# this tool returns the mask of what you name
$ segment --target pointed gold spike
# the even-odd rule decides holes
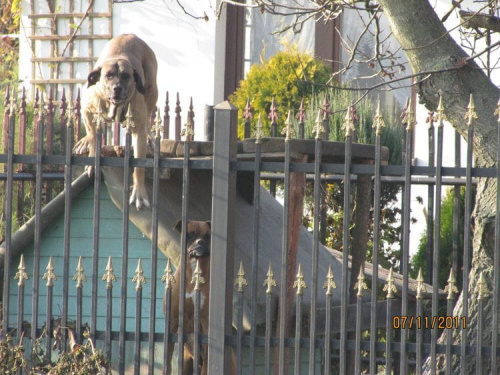
[[[315,134],[315,139],[322,139],[325,132],[324,125],[321,113],[321,109],[319,109],[317,115],[315,122],[315,124],[313,128],[312,133]]]
[[[382,134],[382,128],[386,127],[383,117],[381,109],[381,105],[380,98],[378,100],[377,107],[375,115],[373,119],[373,126],[372,126],[376,131],[376,135],[379,136]]]
[[[413,110],[413,106],[412,101],[410,96],[408,103],[402,122],[404,123],[402,124],[406,124],[406,130],[411,132],[416,124],[415,114]]]
[[[78,288],[82,288],[83,286],[83,282],[85,282],[87,281],[86,277],[84,273],[84,269],[82,263],[82,258],[80,255],[76,269],[76,273],[73,277],[73,281],[75,281],[77,282],[76,287]]]
[[[265,137],[264,136],[263,129],[263,122],[262,124],[261,114],[259,114],[257,122],[255,126],[254,134],[253,135],[255,139],[255,143],[258,144],[262,143],[261,142],[261,138]]]
[[[173,286],[173,284],[177,282],[176,281],[172,270],[171,265],[170,259],[168,259],[166,267],[164,271],[165,271],[164,275],[162,276],[161,281],[165,283],[165,289],[167,290],[171,290]]]
[[[441,127],[443,126],[443,121],[447,120],[445,113],[444,114],[445,110],[443,103],[442,96],[440,96],[439,103],[436,111],[437,113],[438,126]]]
[[[449,300],[453,300],[455,295],[453,294],[458,293],[458,289],[456,286],[456,279],[452,269],[450,269],[450,272],[446,287],[445,287],[444,291],[448,293],[447,299]]]
[[[46,286],[51,287],[53,286],[53,281],[58,279],[55,273],[54,272],[53,262],[52,257],[49,257],[49,262],[46,268],[47,272],[45,274],[44,272],[43,279],[46,280],[47,280]]]
[[[332,295],[333,293],[333,289],[335,289],[337,288],[336,284],[334,280],[334,277],[331,265],[329,265],[328,274],[327,272],[326,280],[323,286],[324,289],[327,289],[326,294],[327,295]]]
[[[193,119],[190,117],[188,117],[184,129],[183,128],[180,135],[185,137],[185,141],[192,141],[194,136],[194,126]]]
[[[113,286],[112,283],[117,281],[117,279],[114,273],[114,270],[111,256],[110,258],[109,256],[107,265],[105,269],[105,272],[102,278],[103,281],[106,281],[107,285],[106,284],[107,289],[112,289]]]
[[[275,279],[274,280],[274,275],[272,270],[271,263],[269,263],[269,267],[266,277],[267,275],[267,277],[264,282],[263,286],[267,286],[266,292],[267,294],[271,294],[272,292],[272,287],[277,285]]]
[[[159,139],[161,137],[161,133],[162,127],[161,129],[162,122],[160,114],[160,109],[158,106],[156,109],[156,116],[154,121],[155,129],[155,138]]]
[[[15,115],[18,109],[19,109],[17,105],[16,98],[16,94],[14,91],[10,99],[9,110],[9,117],[11,118],[15,117]]]
[[[351,107],[350,105],[347,109],[343,125],[343,129],[345,133],[346,138],[352,136],[353,133],[355,129],[354,125],[354,121],[352,115]]]
[[[237,292],[243,292],[244,290],[244,286],[248,285],[247,281],[245,278],[245,273],[243,267],[243,263],[244,262],[240,261],[240,264],[236,279],[234,285],[238,286]]]
[[[422,274],[422,270],[420,267],[419,270],[418,275],[416,280],[417,282],[416,287],[415,285],[416,297],[418,299],[422,299],[423,297],[423,293],[425,293],[427,291],[425,286],[424,283],[424,279]]]
[[[392,298],[394,298],[394,292],[398,291],[395,285],[395,282],[393,274],[393,268],[391,267],[389,271],[389,274],[387,280],[387,284],[384,286],[383,291],[387,291],[387,299]]]
[[[363,290],[367,290],[368,289],[367,285],[365,281],[365,277],[363,271],[363,269],[361,268],[358,276],[357,279],[358,280],[354,287],[356,290],[357,288],[357,295],[358,297],[362,297],[363,295]]]
[[[475,110],[475,106],[472,93],[471,95],[470,93],[470,99],[469,103],[467,107],[467,110],[464,117],[467,122],[468,127],[473,125],[473,120],[477,119],[478,118],[477,114]]]
[[[138,291],[142,289],[142,285],[146,283],[147,281],[145,277],[143,275],[142,263],[140,258],[139,257],[137,268],[136,268],[134,277],[132,278],[132,282],[136,284],[136,291]]]
[[[299,262],[298,271],[296,276],[296,280],[294,281],[293,288],[298,290],[297,291],[296,294],[299,295],[303,295],[303,289],[307,288],[307,285],[305,281],[304,280],[304,276],[301,268],[301,264]]]
[[[193,290],[196,291],[202,290],[201,289],[201,284],[204,284],[205,282],[204,278],[202,276],[202,272],[199,265],[199,260],[197,260],[196,265],[196,267],[194,271],[194,276],[192,277],[191,284],[193,284],[195,285]]]
[[[484,276],[484,272],[481,272],[479,278],[477,286],[478,298],[478,300],[482,300],[488,297],[490,293],[489,290],[488,285]]]
[[[20,261],[18,268],[18,272],[15,274],[14,278],[15,280],[19,280],[18,282],[18,286],[24,286],[24,281],[29,279],[28,275],[26,272],[26,268],[23,254],[21,254]]]
[[[97,113],[93,115],[92,122],[95,124],[96,130],[102,129],[102,125],[104,121],[102,108],[101,105],[101,101],[99,98],[97,106]]]
[[[131,128],[135,128],[135,122],[134,122],[132,113],[131,109],[131,105],[129,103],[125,119],[125,127],[127,130],[127,132],[131,132]]]
[[[288,142],[291,138],[295,136],[295,130],[293,127],[293,114],[291,110],[289,110],[286,121],[285,122],[285,126],[280,134],[285,135],[285,142]]]

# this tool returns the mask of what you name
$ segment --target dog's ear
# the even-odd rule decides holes
[[[210,221],[206,221],[206,223],[211,230],[211,222]]]
[[[142,81],[140,76],[139,75],[135,69],[134,71],[134,79],[136,84],[136,88],[138,92],[144,95],[145,93],[145,88]]]
[[[87,80],[88,82],[88,87],[89,87],[96,84],[100,79],[101,71],[102,68],[100,66],[89,73]]]
[[[182,230],[182,219],[179,219],[173,227],[176,231],[177,230],[180,234]]]

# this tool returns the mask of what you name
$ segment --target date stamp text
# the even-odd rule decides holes
[[[467,320],[465,316],[460,317],[456,316],[394,316],[392,320],[392,325],[393,329],[414,329],[412,328],[421,329],[467,329]]]

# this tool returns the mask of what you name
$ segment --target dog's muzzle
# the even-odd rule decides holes
[[[126,90],[123,88],[119,86],[115,86],[110,91],[109,96],[109,100],[114,104],[118,104],[122,102],[126,99]]]
[[[210,252],[207,243],[204,239],[197,239],[189,248],[188,256],[192,258],[198,258],[205,257],[210,255]]]

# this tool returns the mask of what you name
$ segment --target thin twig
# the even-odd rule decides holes
[[[94,1],[95,0],[90,0],[88,7],[84,15],[75,29],[64,48],[60,56],[61,57],[63,57],[65,52],[69,46],[73,41],[77,33],[81,27],[85,19],[87,18],[91,8],[92,8]]]

